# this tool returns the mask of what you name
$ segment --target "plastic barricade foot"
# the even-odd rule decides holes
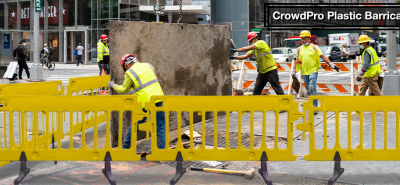
[[[54,142],[55,142],[54,138],[54,134],[52,134],[52,149],[55,149]],[[54,164],[57,165],[57,161],[54,161]]]
[[[176,167],[176,173],[173,179],[171,179],[170,183],[171,185],[175,185],[183,175],[186,171],[185,167],[184,169],[182,163],[183,162],[183,158],[181,152],[178,152],[176,159],[177,162]]]
[[[267,164],[268,158],[265,151],[262,154],[260,161],[261,161],[261,169],[258,170],[259,173],[262,177],[264,181],[267,185],[272,185],[272,181],[269,177],[268,175]]]
[[[103,174],[104,174],[108,181],[111,185],[116,185],[116,181],[112,176],[111,167],[111,163],[110,163],[112,160],[110,153],[107,150],[107,153],[106,153],[104,161],[105,161],[105,167],[106,168],[102,169]]]
[[[30,169],[26,167],[26,165],[27,159],[24,151],[22,151],[20,158],[20,169],[19,176],[14,180],[14,184],[17,185],[21,183],[24,178],[30,171]]]
[[[334,165],[334,171],[333,176],[329,179],[328,184],[329,185],[333,185],[340,176],[344,171],[344,168],[341,168],[340,165],[341,158],[339,153],[337,150],[334,157],[335,164]]]

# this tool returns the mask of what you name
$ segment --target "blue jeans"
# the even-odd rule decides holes
[[[48,56],[49,62],[52,62],[52,54],[49,54],[49,58]]]
[[[105,73],[108,75],[109,73],[110,75],[110,71],[109,64],[103,64],[104,66]],[[102,70],[101,64],[102,63],[98,62],[99,69],[100,71],[99,76],[101,76]]]
[[[306,87],[307,93],[310,95],[317,95],[316,85],[317,81],[318,74],[317,72],[309,75],[303,75],[303,79]],[[318,105],[318,100],[314,100],[313,103],[314,107],[317,107]]]
[[[45,63],[46,62],[45,58],[49,58],[45,55],[43,55],[43,62]]]
[[[79,62],[80,63],[84,64],[83,63],[81,59],[82,55],[77,55],[77,61],[78,59],[77,66],[79,66]]]
[[[165,112],[158,111],[157,113],[156,111],[157,137],[157,147],[160,149],[165,149],[166,142],[165,133]],[[132,124],[131,124],[128,129],[128,132],[126,136],[123,141],[122,145],[123,149],[129,149],[131,146],[131,128]],[[147,119],[144,117],[143,119],[137,122],[137,131],[139,130],[138,128],[139,124],[145,123]],[[164,103],[160,102],[156,104],[157,107],[161,107],[163,104]],[[144,108],[143,111],[147,113],[147,112]]]

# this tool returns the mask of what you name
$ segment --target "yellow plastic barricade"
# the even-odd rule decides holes
[[[54,96],[62,96],[64,93],[64,88],[62,85],[62,81],[51,81],[47,82],[38,82],[28,83],[6,84],[0,84],[0,95],[12,95],[16,96],[21,95],[38,95],[47,96],[45,95]]]
[[[74,78],[70,78],[69,81],[69,85],[67,85],[67,96],[74,96],[84,95],[84,94],[93,96],[96,91],[96,95],[104,95],[108,94],[108,90],[102,90],[102,88],[107,88],[108,84],[110,80],[110,75],[103,75],[101,76],[82,77]],[[94,126],[94,115],[92,114],[86,114],[86,128],[90,128]],[[98,112],[98,124],[106,121],[106,116],[104,112],[100,112],[99,114]],[[82,122],[81,122],[74,125],[74,130],[81,130],[82,126]]]
[[[175,184],[186,170],[182,168],[182,161],[261,161],[261,168],[259,171],[266,183],[272,183],[268,177],[266,161],[294,161],[297,157],[292,154],[293,122],[299,118],[302,114],[298,111],[298,103],[294,101],[294,96],[257,96],[239,97],[217,96],[153,96],[150,103],[146,103],[146,109],[150,111],[150,121],[139,125],[139,130],[150,131],[152,136],[155,137],[157,132],[156,123],[156,111],[164,111],[166,123],[165,125],[166,135],[166,149],[157,149],[157,139],[152,139],[152,154],[146,156],[147,160],[152,161],[177,161],[176,173],[175,177],[171,180],[171,184]],[[217,147],[216,137],[214,137],[214,148],[208,150],[205,145],[205,118],[206,112],[213,112],[215,116],[220,111],[227,113],[226,120],[226,138],[229,138],[229,113],[236,110],[239,114],[238,121],[238,146],[235,150],[229,147],[229,139],[226,140],[226,148],[221,149]],[[202,145],[198,148],[193,148],[193,116],[190,117],[190,149],[183,148],[181,137],[178,137],[178,142],[175,149],[169,148],[169,114],[172,110],[178,114],[177,120],[178,136],[181,136],[182,131],[181,126],[181,112],[187,112],[191,115],[195,112],[201,115],[202,127]],[[275,147],[272,149],[267,148],[266,141],[266,115],[267,111],[275,111],[275,116],[278,117],[280,111],[288,111],[287,138],[287,149],[278,149],[278,137],[275,137]],[[260,149],[255,149],[253,145],[254,121],[254,111],[259,111],[263,113],[263,124],[262,143]],[[247,150],[242,144],[241,139],[242,128],[241,125],[242,119],[242,115],[248,111],[251,115],[250,124],[250,146]],[[217,136],[217,118],[214,116],[214,135]],[[154,102],[157,100],[163,100],[163,107],[156,107]],[[278,130],[279,120],[275,119],[275,136],[278,136]]]
[[[43,95],[56,96],[62,96],[64,93],[64,88],[62,85],[62,81],[50,81],[48,82],[39,82],[27,83],[5,84],[0,84],[0,96],[13,96],[34,95],[40,95],[45,96]],[[0,167],[5,165],[9,163],[11,161],[0,161]],[[45,145],[44,140],[40,140],[39,143],[41,145]],[[32,144],[31,140],[30,142],[29,140],[28,144]],[[3,128],[7,128],[5,126],[5,124]],[[3,116],[5,116],[4,113],[3,111]],[[51,143],[47,143],[47,145],[49,144]]]
[[[94,95],[94,91],[98,95],[102,95],[106,93],[107,92],[101,89],[103,88],[107,88],[108,84],[110,80],[110,75],[104,75],[100,76],[80,77],[74,78],[70,78],[69,81],[69,85],[67,85],[67,96],[80,95],[88,94]]]
[[[309,155],[305,155],[304,158],[307,161],[335,161],[333,177],[329,180],[329,184],[333,184],[344,171],[344,169],[340,167],[340,161],[400,161],[399,134],[399,122],[398,113],[399,115],[398,101],[400,104],[400,98],[393,96],[380,97],[370,96],[356,96],[310,96],[308,101],[303,104],[304,112],[308,110],[308,122],[296,125],[297,130],[303,131],[303,140],[305,140],[305,131],[309,132]],[[393,111],[397,113],[396,122],[396,147],[392,149],[387,148],[388,116],[388,111]],[[365,149],[364,146],[365,141],[364,138],[363,113],[366,112],[372,112],[372,145],[371,149]],[[377,149],[375,146],[376,140],[375,136],[376,128],[376,112],[384,112],[384,118],[383,124],[384,128],[384,145],[383,149]],[[324,114],[323,125],[319,126],[320,130],[323,126],[323,138],[324,147],[321,149],[317,149],[316,146],[315,138],[321,136],[320,134],[316,135],[314,123],[314,111],[320,111]],[[327,125],[327,114],[329,110],[335,113],[335,132],[334,136],[335,140],[334,146],[331,150],[327,146]],[[348,116],[347,121],[347,148],[342,148],[339,138],[339,131],[345,128],[343,125],[339,126],[339,112],[346,112]],[[351,112],[355,112],[359,117],[360,122],[359,133],[360,134],[356,140],[358,146],[352,147],[352,126],[355,122],[352,123]],[[321,105],[318,107],[313,107],[313,102],[314,98],[320,100]]]
[[[14,126],[9,126],[9,140],[6,136],[6,129],[4,129],[4,148],[0,148],[0,161],[21,161],[20,173],[15,181],[18,185],[30,170],[26,166],[26,161],[105,161],[105,168],[103,172],[111,184],[115,184],[115,181],[111,175],[111,170],[110,161],[136,161],[140,160],[140,156],[136,154],[136,122],[148,115],[142,111],[142,104],[137,102],[137,96],[88,96],[84,97],[66,96],[1,96],[0,101],[1,106],[0,111],[8,114],[10,124],[15,120],[19,122],[18,136],[14,137]],[[82,132],[82,138],[81,147],[76,148],[73,144],[73,135],[69,134],[69,146],[65,146],[61,142],[65,134],[62,132],[64,126],[68,126],[73,133],[80,132],[73,129],[73,112],[79,112],[86,113],[91,111],[95,113],[94,126],[93,146],[91,149],[85,142],[86,133]],[[119,116],[119,139],[117,148],[111,148],[110,138],[106,137],[105,145],[100,146],[98,143],[98,118],[97,113],[103,111],[108,118],[112,111],[117,111]],[[122,149],[122,135],[123,113],[127,111],[132,112],[132,139],[131,137],[132,145],[130,149]],[[58,147],[53,149],[49,147],[53,134]],[[106,121],[106,136],[110,136],[110,121]],[[69,112],[70,117],[68,121],[63,121],[62,114]],[[27,129],[28,125],[31,120],[32,130],[30,135]],[[83,120],[82,130],[87,130],[86,120]],[[14,112],[20,112],[21,116],[15,116]],[[4,123],[6,127],[6,117],[3,115]],[[15,143],[15,137],[18,137],[18,144]],[[57,128],[55,131],[49,127],[54,128],[54,124]],[[42,116],[45,115],[45,120]],[[30,115],[29,119],[27,115]]]

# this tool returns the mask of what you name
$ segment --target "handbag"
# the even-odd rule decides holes
[[[341,57],[347,58],[348,55],[343,51],[341,51],[340,54]]]
[[[73,54],[73,55],[77,56],[77,51],[75,50]]]

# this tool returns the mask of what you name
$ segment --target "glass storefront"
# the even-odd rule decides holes
[[[87,52],[88,62],[97,63],[97,44],[102,34],[109,35],[109,24],[110,20],[132,21],[142,21],[151,22],[155,21],[156,17],[153,13],[140,12],[140,6],[152,6],[156,5],[157,0],[42,0],[43,12],[40,13],[39,51],[42,49],[44,44],[53,47],[53,61],[60,62],[75,62],[75,58],[72,53],[80,42]],[[8,44],[6,49],[3,48],[0,59],[2,61],[13,61],[12,52],[18,45],[21,39],[26,39],[26,51],[29,56],[33,56],[33,48],[30,47],[33,34],[33,19],[31,19],[34,15],[32,0],[19,0],[19,6],[16,0],[0,0],[0,28],[2,31],[2,36],[10,37],[10,41],[6,40],[2,37],[2,45]],[[199,24],[209,24],[211,17],[210,15],[196,15]],[[192,5],[202,5],[210,8],[210,0],[192,0]],[[177,5],[178,0],[160,0],[160,5]],[[160,17],[160,21],[168,22],[168,15]],[[32,59],[28,56],[27,61]],[[85,31],[87,34],[87,39],[85,37]],[[85,44],[86,39],[89,43]]]

